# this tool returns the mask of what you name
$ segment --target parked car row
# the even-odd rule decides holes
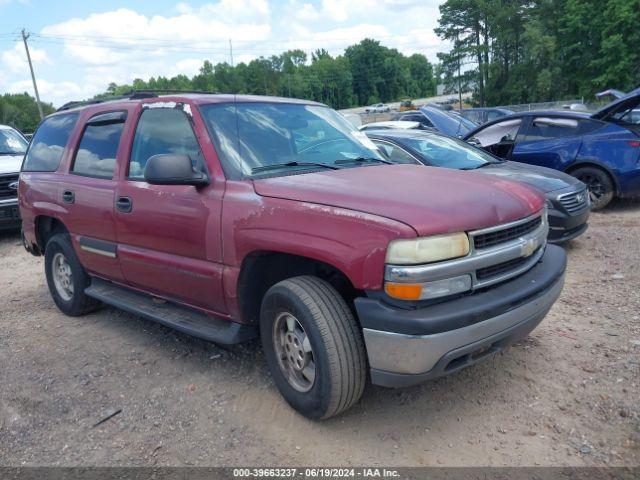
[[[527,335],[544,317],[562,291],[567,257],[563,249],[547,242],[567,240],[585,230],[589,207],[584,185],[558,172],[507,162],[455,138],[470,135],[460,118],[431,106],[419,108],[418,128],[358,130],[330,107],[310,101],[257,96],[190,94],[157,96],[148,92],[125,98],[71,104],[46,118],[37,129],[24,158],[18,185],[24,247],[32,254],[44,257],[46,281],[55,304],[67,315],[84,315],[105,303],[213,342],[233,344],[259,337],[276,386],[291,407],[311,419],[329,418],[357,403],[367,382],[389,387],[406,386],[448,374],[486,359]]]

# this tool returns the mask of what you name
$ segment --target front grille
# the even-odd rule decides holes
[[[570,213],[576,212],[588,207],[589,203],[589,198],[588,193],[585,189],[581,191],[562,195],[558,196],[558,200],[565,210]]]
[[[511,260],[487,267],[476,270],[476,278],[480,281],[493,277],[498,276],[504,273],[517,269],[521,266],[528,262],[531,257],[520,257]]]
[[[15,197],[17,196],[17,191],[10,188],[9,189],[9,185],[14,182],[18,181],[20,175],[16,174],[12,174],[10,175],[6,175],[0,176],[0,198]]]
[[[492,247],[498,244],[510,241],[535,230],[541,225],[542,217],[538,216],[530,221],[500,230],[493,231],[486,233],[474,236],[474,245],[476,250]]]

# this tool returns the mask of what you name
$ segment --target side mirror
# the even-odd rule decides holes
[[[158,154],[149,158],[144,169],[144,177],[146,182],[150,184],[161,185],[184,185],[203,186],[209,184],[209,180],[205,174],[194,169],[191,160],[188,155],[170,154]]]

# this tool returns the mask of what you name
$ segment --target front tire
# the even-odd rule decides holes
[[[592,206],[592,210],[599,210],[605,207],[610,203],[614,196],[614,185],[612,180],[608,173],[599,168],[593,167],[582,167],[571,172],[572,175],[587,185],[588,190]]]
[[[277,387],[287,402],[302,415],[312,419],[324,419],[334,416],[351,407],[360,399],[364,389],[366,378],[366,356],[360,329],[345,301],[329,283],[314,276],[301,276],[282,281],[270,288],[263,299],[260,320],[260,330],[262,343],[268,365]]]
[[[100,306],[100,302],[85,295],[84,290],[90,284],[90,279],[77,257],[73,248],[68,234],[62,233],[52,236],[47,243],[45,249],[45,272],[48,286],[52,297],[58,308],[68,316],[80,316],[95,310]]]

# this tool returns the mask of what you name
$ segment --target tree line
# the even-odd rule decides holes
[[[447,0],[440,8],[439,24],[435,33],[453,44],[451,52],[438,54],[443,81],[448,91],[457,91],[459,84],[463,91],[473,90],[476,103],[480,105],[500,105],[538,102],[579,97],[592,100],[594,93],[607,88],[614,88],[627,91],[640,85],[640,0]]]
[[[407,98],[427,97],[435,94],[436,84],[433,65],[421,54],[406,56],[395,49],[389,48],[372,39],[366,39],[345,49],[344,55],[332,56],[324,49],[315,50],[310,57],[304,51],[297,49],[268,57],[260,57],[249,62],[234,65],[224,62],[214,65],[206,59],[198,74],[190,78],[184,74],[173,77],[153,77],[148,80],[136,79],[130,84],[124,85],[110,84],[104,95],[120,95],[132,90],[154,89],[161,90],[195,90],[208,92],[271,95],[315,100],[339,109],[379,102],[385,102]]]
[[[34,131],[40,120],[37,104],[34,98],[25,92],[20,94],[5,94],[0,97],[0,124],[9,125],[14,127],[25,133],[30,133]],[[52,104],[48,103],[42,103],[43,112],[46,116],[55,110]]]

